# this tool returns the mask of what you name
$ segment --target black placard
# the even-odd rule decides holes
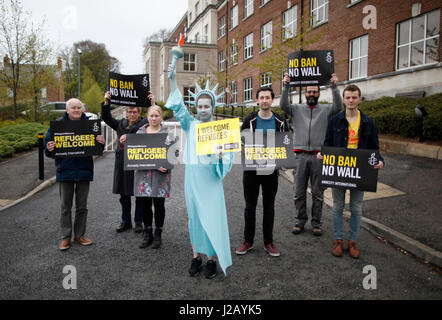
[[[118,105],[132,107],[151,107],[151,102],[148,98],[150,86],[149,74],[131,75],[125,75],[109,72],[109,89],[111,96],[111,103]]]
[[[290,86],[324,85],[329,84],[331,76],[334,72],[334,55],[333,50],[315,50],[311,51],[302,51],[290,53],[288,56],[288,72],[290,79]]]
[[[293,147],[292,134],[289,132],[277,132],[269,131],[265,133],[257,131],[258,132],[242,132],[243,146],[241,153],[242,157],[243,170],[247,171],[256,170],[273,170],[281,168],[295,168],[295,159],[293,151]]]
[[[329,187],[345,189],[355,189],[363,191],[376,192],[377,188],[378,170],[373,168],[379,161],[379,150],[354,149],[330,147],[323,147],[321,152],[324,158],[321,173],[321,182],[324,187]]]
[[[54,157],[58,158],[75,157],[86,157],[90,156],[101,155],[103,151],[103,147],[100,143],[96,141],[96,137],[101,134],[101,119],[95,120],[78,120],[56,121],[50,121],[51,136],[51,140],[55,142]]]
[[[125,151],[124,166],[124,170],[149,170],[156,169],[163,167],[170,170],[176,162],[179,155],[179,146],[175,143],[178,141],[178,137],[173,137],[171,133],[156,133],[154,134],[127,134],[126,142],[124,146]]]

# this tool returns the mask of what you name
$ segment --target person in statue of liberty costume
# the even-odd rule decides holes
[[[181,123],[182,128],[186,133],[186,145],[184,153],[185,173],[185,184],[184,182],[186,204],[188,215],[188,224],[193,253],[193,257],[189,273],[191,277],[198,274],[201,268],[202,260],[200,254],[205,254],[208,258],[204,273],[207,278],[213,278],[217,274],[214,256],[216,255],[222,270],[226,276],[226,270],[232,263],[225,201],[223,187],[223,179],[232,168],[233,158],[233,153],[203,155],[197,156],[196,147],[196,124],[212,121],[212,114],[216,106],[218,106],[217,99],[221,97],[216,95],[217,84],[211,91],[208,81],[204,90],[196,83],[197,93],[191,94],[195,100],[185,102],[196,106],[199,120],[195,119],[187,110],[180,92],[176,86],[176,74],[175,67],[171,63],[168,76],[171,84],[171,91],[165,107],[173,110],[175,118]]]

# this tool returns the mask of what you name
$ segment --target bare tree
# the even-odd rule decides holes
[[[48,85],[56,83],[55,76],[56,69],[48,64],[55,59],[51,43],[46,37],[43,29],[44,21],[36,27],[32,26],[28,39],[29,56],[28,59],[29,65],[28,69],[29,69],[28,73],[32,95],[33,97],[35,121],[38,121],[38,114],[39,112],[38,107],[40,103],[41,94],[41,90]]]
[[[171,33],[171,31],[172,30],[163,28],[146,37],[144,43],[143,47],[145,51],[147,47],[149,43],[150,42],[159,42],[166,41],[169,37]]]
[[[29,12],[24,10],[20,1],[18,0],[0,0],[0,6],[1,10],[0,17],[0,53],[8,55],[5,58],[3,65],[3,71],[1,74],[2,79],[7,88],[11,90],[13,95],[14,115],[14,120],[16,120],[17,112],[17,96],[20,85],[20,66],[27,61],[29,54],[28,40],[29,32],[29,21],[31,21]]]

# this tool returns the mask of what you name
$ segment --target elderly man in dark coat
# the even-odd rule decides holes
[[[110,107],[110,92],[105,92],[104,101],[101,106],[102,114],[102,118],[105,123],[117,132],[118,141],[115,153],[114,178],[113,183],[113,194],[120,194],[120,201],[122,208],[122,221],[119,228],[115,231],[122,232],[132,228],[131,217],[131,196],[133,196],[133,191],[134,171],[124,171],[124,145],[126,134],[135,134],[141,126],[147,123],[147,119],[141,119],[141,108],[137,107],[128,107],[126,111],[126,118],[119,120],[114,119],[111,114]],[[135,213],[135,232],[142,232],[142,201],[136,198]]]

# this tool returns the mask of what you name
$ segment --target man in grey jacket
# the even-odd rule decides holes
[[[320,94],[320,90],[319,86],[307,86],[305,89],[305,97],[308,104],[290,104],[288,95],[290,79],[286,72],[284,79],[284,84],[282,92],[280,104],[282,109],[288,114],[292,116],[294,129],[294,151],[296,154],[296,169],[294,187],[294,197],[296,212],[295,225],[293,229],[293,234],[298,234],[302,232],[308,219],[306,209],[307,205],[306,192],[309,179],[310,179],[312,198],[312,214],[311,223],[314,235],[318,236],[322,235],[321,223],[323,199],[323,190],[320,179],[321,173],[321,162],[316,158],[316,154],[320,151],[324,141],[328,122],[330,118],[341,110],[342,106],[342,100],[339,90],[336,85],[338,79],[335,73],[331,79],[331,85],[333,100],[333,104],[318,104]]]

